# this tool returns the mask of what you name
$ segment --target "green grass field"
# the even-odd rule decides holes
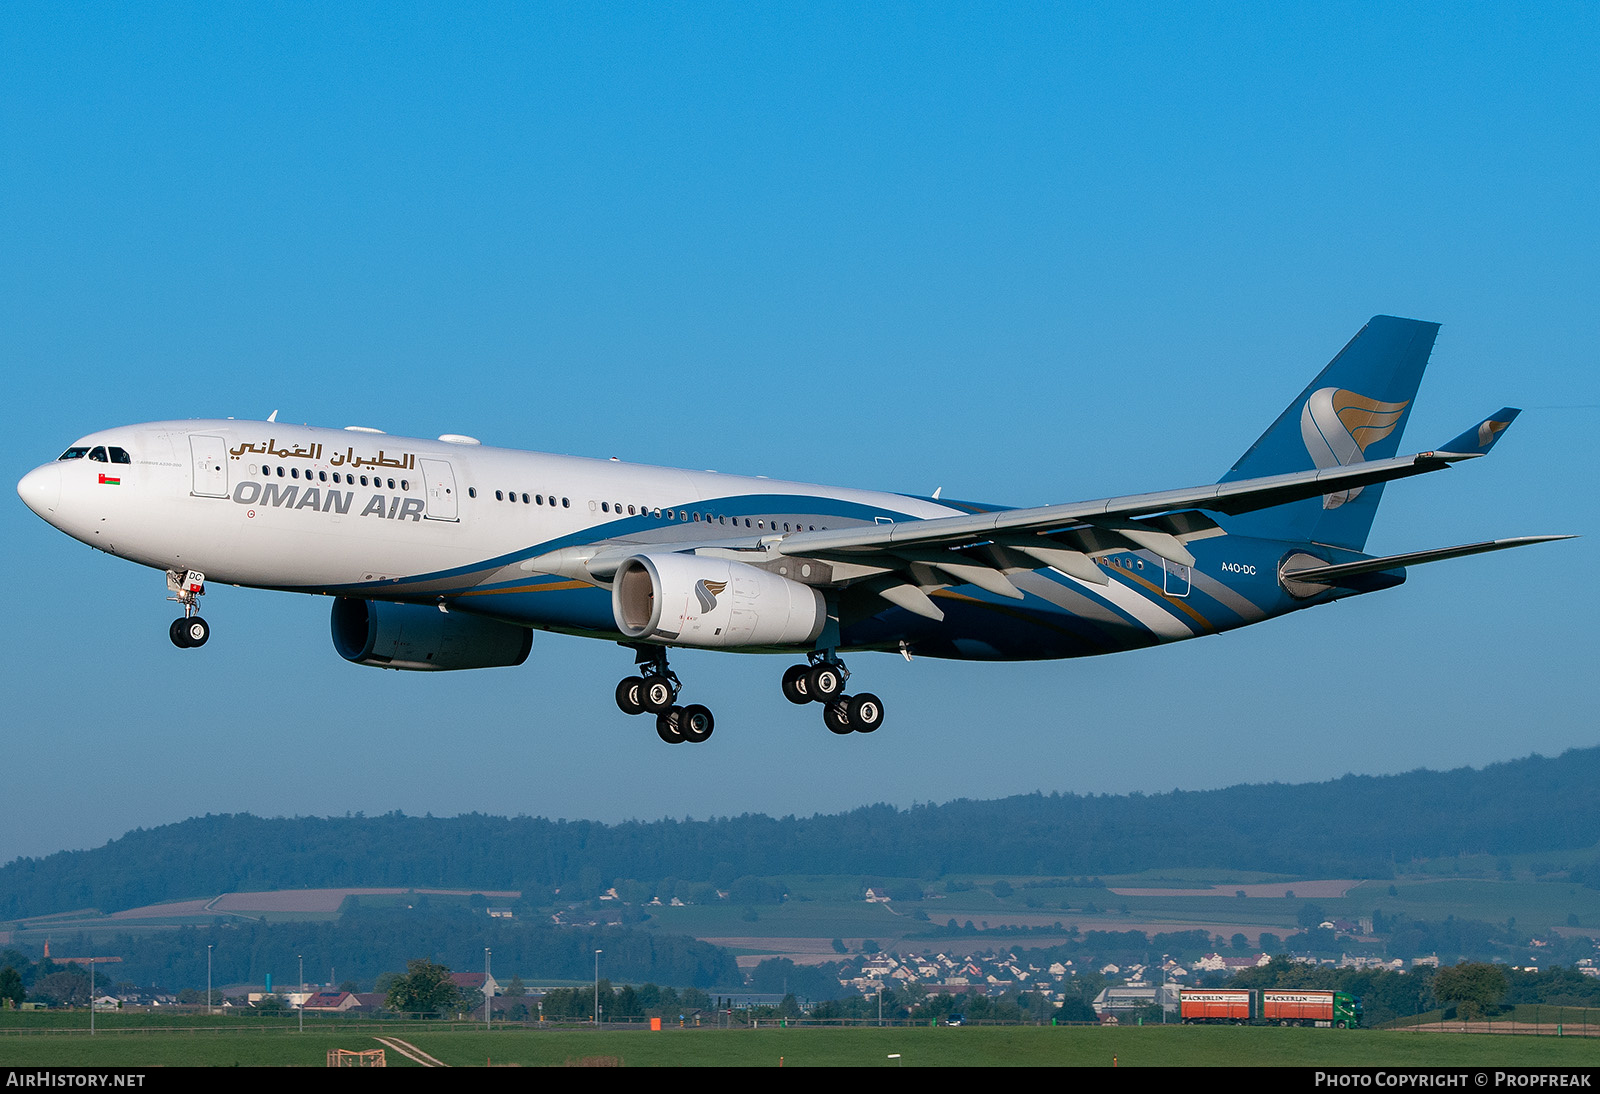
[[[1202,926],[1225,936],[1240,930],[1253,940],[1264,929],[1284,936],[1295,932],[1298,913],[1308,902],[1320,905],[1328,915],[1356,919],[1380,909],[1387,915],[1403,914],[1427,921],[1455,917],[1497,923],[1511,920],[1543,928],[1566,925],[1574,915],[1581,924],[1600,923],[1600,892],[1564,882],[1534,880],[1522,872],[1514,882],[1485,878],[1408,878],[1393,882],[1360,883],[1344,897],[1255,897],[1116,894],[1112,888],[1197,888],[1215,884],[1226,891],[1267,880],[1263,875],[1200,870],[1104,878],[1107,888],[1041,885],[1038,878],[1012,877],[1013,895],[1000,899],[989,890],[995,878],[969,878],[974,887],[946,893],[948,881],[931,885],[929,899],[898,902],[889,907],[861,902],[862,877],[795,875],[772,878],[790,888],[791,900],[779,905],[745,906],[727,903],[649,908],[652,928],[710,938],[873,938],[888,946],[910,937],[941,944],[950,937],[943,929],[947,921],[1045,926],[1057,921],[1084,931],[1141,929],[1158,933],[1166,923],[1179,930]],[[884,886],[918,887],[918,879],[873,879]],[[1273,878],[1293,889],[1294,879]]]
[[[1538,930],[1600,924],[1600,891],[1557,880],[1538,880],[1545,865],[1504,864],[1514,881],[1494,877],[1498,861],[1450,860],[1478,875],[1465,877],[1418,875],[1357,885],[1345,897],[1267,897],[1233,898],[1232,890],[1270,880],[1293,888],[1298,879],[1236,871],[1168,870],[1102,878],[1106,887],[1076,886],[1068,880],[1007,876],[1014,892],[1005,899],[992,894],[993,876],[947,878],[930,884],[923,879],[829,875],[779,875],[766,880],[787,886],[791,899],[781,904],[747,905],[731,902],[648,908],[650,928],[708,938],[873,938],[888,946],[908,936],[936,946],[953,937],[943,929],[947,922],[1045,927],[1057,921],[1084,931],[1142,929],[1154,934],[1168,924],[1179,930],[1200,926],[1226,936],[1240,930],[1253,940],[1264,929],[1284,936],[1297,930],[1297,915],[1308,902],[1320,905],[1328,915],[1358,920],[1375,910],[1435,921],[1448,916],[1501,924],[1511,919]],[[53,926],[87,930],[92,937],[188,922],[207,925],[216,917],[210,914],[134,922],[106,920],[96,912],[81,910],[50,918]],[[927,900],[900,900],[891,906],[862,902],[862,886],[869,883],[892,889],[927,889]],[[250,913],[269,922],[313,922],[335,918],[332,912],[293,912],[279,909]],[[1224,896],[1118,895],[1113,889],[1189,889],[1217,885]],[[415,895],[361,896],[362,904],[375,907],[416,901]],[[466,904],[469,898],[434,894],[427,898],[437,905]]]
[[[624,1031],[481,1029],[367,1024],[335,1030],[194,1030],[150,1029],[101,1032],[0,1034],[0,1066],[323,1066],[330,1049],[365,1050],[380,1047],[375,1037],[398,1037],[451,1066],[569,1066],[599,1060],[637,1067],[726,1066],[910,1066],[919,1067],[1096,1066],[1234,1067],[1243,1066],[1540,1066],[1593,1067],[1600,1063],[1600,1039],[1257,1028],[1078,1028],[1016,1027],[710,1030]],[[388,1052],[389,1066],[416,1066],[395,1052]]]

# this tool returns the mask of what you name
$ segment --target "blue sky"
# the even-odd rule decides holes
[[[777,693],[786,659],[681,653],[673,665],[719,720],[709,745],[670,749],[610,699],[632,658],[617,646],[541,634],[524,668],[438,675],[381,672],[344,664],[330,647],[326,600],[225,588],[206,597],[213,641],[200,652],[171,647],[163,577],[75,544],[12,500],[0,512],[14,605],[0,644],[9,701],[0,750],[7,787],[0,860],[79,847],[199,813],[484,812],[612,819],[817,811],[1051,790],[1121,794],[1470,765],[1594,744],[1597,390],[1600,11],[1590,4],[1495,5],[85,5],[0,8],[0,356],[7,387],[0,452],[12,481],[94,428],[173,417],[264,417],[426,436],[463,431],[500,445],[1033,505],[1214,481],[1372,313],[1444,324],[1402,451],[1435,445],[1504,403],[1529,408],[1490,460],[1389,488],[1369,546],[1380,553],[1548,531],[1591,538],[1415,569],[1402,589],[1167,649],[1070,662],[980,666],[857,654],[850,667],[889,707],[879,734],[838,739]]]

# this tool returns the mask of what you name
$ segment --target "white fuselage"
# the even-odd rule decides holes
[[[598,535],[663,543],[780,536],[795,530],[950,515],[961,509],[895,494],[486,447],[469,443],[229,419],[158,422],[91,433],[71,446],[88,453],[41,466],[22,480],[18,492],[45,520],[87,544],[156,569],[201,570],[211,580],[247,586],[329,591],[468,569],[480,583],[506,577],[534,546],[593,540]],[[121,464],[88,458],[99,450],[125,450],[131,460]]]

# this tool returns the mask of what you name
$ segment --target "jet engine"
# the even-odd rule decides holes
[[[743,563],[691,554],[656,553],[634,555],[622,562],[613,579],[613,609],[616,626],[627,638],[655,640],[709,648],[792,646],[809,645],[821,632],[827,620],[824,598],[812,587]]]
[[[530,629],[476,616],[442,612],[435,607],[340,597],[333,602],[331,625],[333,643],[341,657],[358,664],[395,669],[427,671],[517,666],[526,661],[534,639]]]

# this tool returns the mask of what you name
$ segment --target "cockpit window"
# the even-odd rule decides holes
[[[109,461],[106,449],[102,446],[97,446],[88,454],[91,461],[104,463]]]
[[[127,451],[119,447],[110,447],[109,452],[112,464],[131,464],[131,457]]]
[[[80,459],[85,456],[90,450],[86,447],[71,447],[62,454],[57,460],[61,461]]]

